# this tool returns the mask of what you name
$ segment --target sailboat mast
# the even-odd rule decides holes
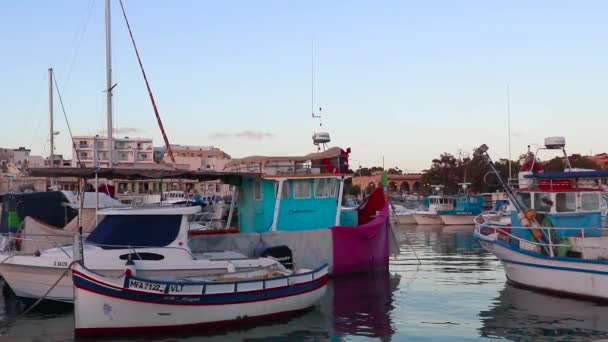
[[[53,69],[49,67],[48,71],[49,83],[49,104],[50,126],[50,148],[49,163],[49,167],[54,167],[54,135],[53,100]],[[54,182],[53,178],[50,178],[50,184],[52,188],[54,186]]]
[[[105,0],[105,19],[106,41],[106,95],[107,117],[108,156],[109,154],[108,163],[108,167],[114,167],[114,153],[113,132],[112,109],[112,78],[111,55],[111,23],[110,0]]]
[[[509,84],[507,84],[507,106],[508,126],[508,157],[509,161],[508,163],[509,177],[509,181],[512,177],[511,148],[511,136],[510,115],[510,93]]]

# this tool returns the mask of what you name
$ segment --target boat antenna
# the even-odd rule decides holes
[[[511,135],[510,114],[510,88],[508,83],[507,86],[507,105],[508,137],[508,157],[509,161],[508,163],[509,177],[509,181],[512,177],[512,166],[511,157],[512,159],[511,150]]]
[[[317,148],[317,152],[321,152],[321,149],[325,150],[327,149],[327,145],[330,141],[329,133],[325,132],[316,132],[316,125],[314,124],[314,120],[317,119],[319,120],[319,125],[320,131],[322,128],[322,109],[320,106],[318,109],[318,114],[315,114],[314,107],[314,44],[313,40],[311,47],[311,113],[313,121],[313,133],[312,140],[313,138],[313,143]]]

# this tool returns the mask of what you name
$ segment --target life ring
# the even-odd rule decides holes
[[[543,172],[543,168],[540,162],[536,162],[533,160],[527,160],[520,168],[520,172],[527,171],[531,171],[534,173]]]

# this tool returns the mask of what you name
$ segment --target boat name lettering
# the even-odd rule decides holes
[[[181,292],[183,291],[183,285],[177,284],[173,284],[169,286],[169,291],[170,293]]]
[[[152,283],[135,280],[130,279],[132,280],[129,280],[129,288],[139,289],[147,291],[152,291],[162,293],[166,292],[165,291],[166,285],[164,284]]]
[[[68,266],[68,262],[66,261],[53,261],[53,266],[62,267],[66,267]]]

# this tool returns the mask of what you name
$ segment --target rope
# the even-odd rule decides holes
[[[122,0],[119,0],[121,8],[126,24],[138,61],[149,95],[155,114],[156,118],[164,140],[167,151],[172,161],[174,168],[176,163],[172,150],[161,119],[149,84],[138,50],[127,17]]]
[[[53,285],[50,287],[48,291],[33,304],[29,307],[22,313],[15,318],[15,319],[20,318],[24,316],[32,310],[41,302],[45,299],[48,295],[59,283],[67,274],[75,263],[79,262],[79,260],[75,260],[70,263],[66,269]]]
[[[410,248],[419,264],[420,265],[422,264],[420,260],[407,235],[408,234],[405,234],[405,238],[406,242]],[[399,225],[401,224],[398,217],[394,206],[392,202],[389,199],[389,204],[391,208],[393,215],[397,224]]]

